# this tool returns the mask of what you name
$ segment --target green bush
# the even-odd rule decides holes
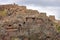
[[[60,26],[57,27],[58,32],[60,32]]]

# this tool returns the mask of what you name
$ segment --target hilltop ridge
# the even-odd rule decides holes
[[[55,19],[55,16],[52,16],[52,15],[48,17],[46,14],[47,13],[39,12],[36,10],[27,9],[26,6],[21,6],[14,4],[9,4],[5,5],[0,5],[0,40],[60,40],[60,36],[59,38],[60,34],[57,30],[56,27],[57,23],[59,27],[60,22],[59,24],[58,20]]]

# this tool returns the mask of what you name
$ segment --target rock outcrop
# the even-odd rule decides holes
[[[54,26],[54,22],[47,16],[46,17],[46,13],[40,13],[36,10],[27,9],[25,6],[20,6],[13,4],[15,5],[9,4],[11,5],[0,5],[0,10],[1,8],[0,12],[1,11],[5,10],[6,12],[6,16],[1,16],[2,18],[0,20],[0,40],[60,40],[59,34],[60,35],[57,31]],[[4,14],[5,14],[5,13],[4,12]]]

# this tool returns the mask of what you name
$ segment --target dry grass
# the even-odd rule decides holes
[[[3,10],[4,11],[0,11],[0,16],[6,16],[7,15],[7,11]]]

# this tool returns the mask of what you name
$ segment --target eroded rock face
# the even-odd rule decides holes
[[[0,38],[1,40],[14,40],[17,39],[17,40],[60,40],[60,39],[59,39],[60,37],[59,36],[60,34],[58,33],[57,32],[56,29],[54,28],[54,24],[53,21],[51,20],[47,17],[46,14],[43,13],[42,15],[41,14],[40,15],[38,11],[35,10],[35,11],[33,10],[28,11],[29,10],[23,7],[23,8],[16,5],[15,5],[14,7],[10,7],[11,5],[9,7],[11,8],[8,8],[4,10],[7,10],[6,12],[7,12],[7,16],[3,17],[0,21]],[[6,7],[6,6],[5,6]],[[7,7],[8,7],[8,6]],[[16,6],[16,7],[15,6]],[[20,9],[21,8],[21,9]],[[8,10],[7,9],[8,9]]]

